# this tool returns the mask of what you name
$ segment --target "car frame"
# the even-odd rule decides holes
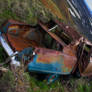
[[[63,24],[65,23],[60,22],[57,20],[52,20],[48,23],[42,23],[39,19],[38,21],[38,25],[36,25],[40,28],[41,32],[44,31],[44,36],[47,34],[56,42],[55,46],[59,47],[59,50],[56,50],[44,47],[45,46],[40,46],[40,42],[41,41],[37,40],[41,38],[43,41],[44,43],[44,37],[42,39],[39,34],[38,37],[35,32],[37,32],[41,34],[38,29],[37,30],[35,25],[34,27],[25,23],[20,22],[13,20],[9,20],[3,24],[0,30],[1,34],[0,35],[0,41],[2,46],[5,50],[7,54],[11,57],[11,64],[18,66],[19,66],[23,59],[24,60],[28,66],[28,71],[31,72],[36,72],[48,74],[52,75],[48,78],[48,83],[55,81],[58,77],[60,75],[68,75],[73,74],[77,71],[79,70],[80,75],[83,76],[87,76],[92,75],[92,68],[91,70],[92,64],[92,55],[91,57],[92,50],[92,46],[91,42],[90,42],[79,34],[78,32],[68,25]],[[31,35],[30,37],[31,40],[26,40],[25,35],[29,35],[29,34]],[[57,33],[62,31],[62,29],[65,37],[61,36],[62,35]],[[55,29],[59,26],[60,31],[57,30],[59,29]],[[72,41],[68,42],[68,41],[71,37]],[[33,36],[33,33],[34,34],[36,35]],[[34,41],[31,41],[32,39]],[[35,40],[37,42],[35,43]],[[39,42],[38,44],[36,44],[38,42]],[[52,31],[55,30],[54,32]],[[68,38],[66,37],[69,36]],[[30,53],[30,57],[29,55]],[[24,31],[21,31],[22,30]],[[31,31],[31,34],[30,33]]]

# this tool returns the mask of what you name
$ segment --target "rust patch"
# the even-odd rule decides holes
[[[68,25],[63,24],[65,23],[60,22],[57,20],[54,21],[63,29],[65,33],[69,35],[71,37],[72,37],[73,40],[76,41],[74,40],[79,40],[81,37],[81,35],[73,28]]]
[[[11,27],[10,25],[8,29],[7,36],[8,40],[12,47],[13,47],[18,51],[20,51],[24,49],[25,48],[30,47],[34,47],[39,46],[36,41],[28,39],[28,37],[27,39],[25,35],[26,33],[27,32],[31,30],[29,27],[25,26],[11,25]]]
[[[66,47],[66,45],[63,40],[59,38],[56,34],[53,33],[48,31],[49,30],[48,26],[44,25],[46,24],[41,23],[41,21],[39,21],[39,24],[47,33],[59,43],[64,47],[65,45]]]
[[[77,59],[75,55],[71,56],[68,52],[66,53],[67,52],[62,52],[48,49],[42,48],[37,48],[36,47],[35,52],[38,56],[37,62],[39,63],[43,63],[47,64],[56,62],[57,61],[61,66],[61,70],[64,72],[69,72],[73,70],[75,65],[76,65],[77,61]]]

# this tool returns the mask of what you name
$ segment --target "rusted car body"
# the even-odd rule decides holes
[[[83,38],[79,33],[69,26],[66,25],[56,20],[57,21],[50,21],[49,23],[45,24],[40,21],[38,21],[38,25],[34,27],[14,20],[9,20],[9,21],[3,24],[1,30],[0,41],[5,50],[9,56],[16,53],[17,51],[17,56],[12,57],[11,60],[13,64],[15,64],[14,61],[19,63],[23,61],[21,60],[25,60],[27,62],[28,66],[28,70],[31,72],[37,72],[50,74],[57,75],[66,75],[75,73],[76,69],[79,68],[80,74],[83,76],[87,76],[92,74],[92,68],[91,70],[92,64],[92,60],[91,56],[92,50],[92,44],[88,41]],[[51,79],[53,77],[52,75]]]

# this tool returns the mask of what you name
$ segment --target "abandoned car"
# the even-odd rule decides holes
[[[42,73],[51,74],[48,81],[51,82],[57,79],[59,75],[68,75],[76,73],[74,72],[79,72],[81,76],[88,76],[92,75],[92,44],[86,39],[79,34],[79,33],[69,26],[62,23],[56,20],[45,23],[45,24],[40,21],[38,21],[38,25],[34,26],[28,25],[24,23],[19,22],[14,20],[9,20],[3,24],[0,30],[0,42],[2,46],[5,50],[7,54],[11,57],[11,64],[15,64],[15,65],[19,66],[22,61],[25,61],[27,65],[29,73],[30,72],[38,72]]]

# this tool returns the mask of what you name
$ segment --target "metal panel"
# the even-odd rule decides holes
[[[28,68],[29,71],[35,71],[47,73],[51,73],[62,74],[70,74],[72,71],[75,65],[77,60],[76,59],[74,56],[70,56],[64,53],[63,53],[56,51],[48,49],[40,48],[36,48],[35,52],[36,54],[33,59],[32,62],[29,63]]]

